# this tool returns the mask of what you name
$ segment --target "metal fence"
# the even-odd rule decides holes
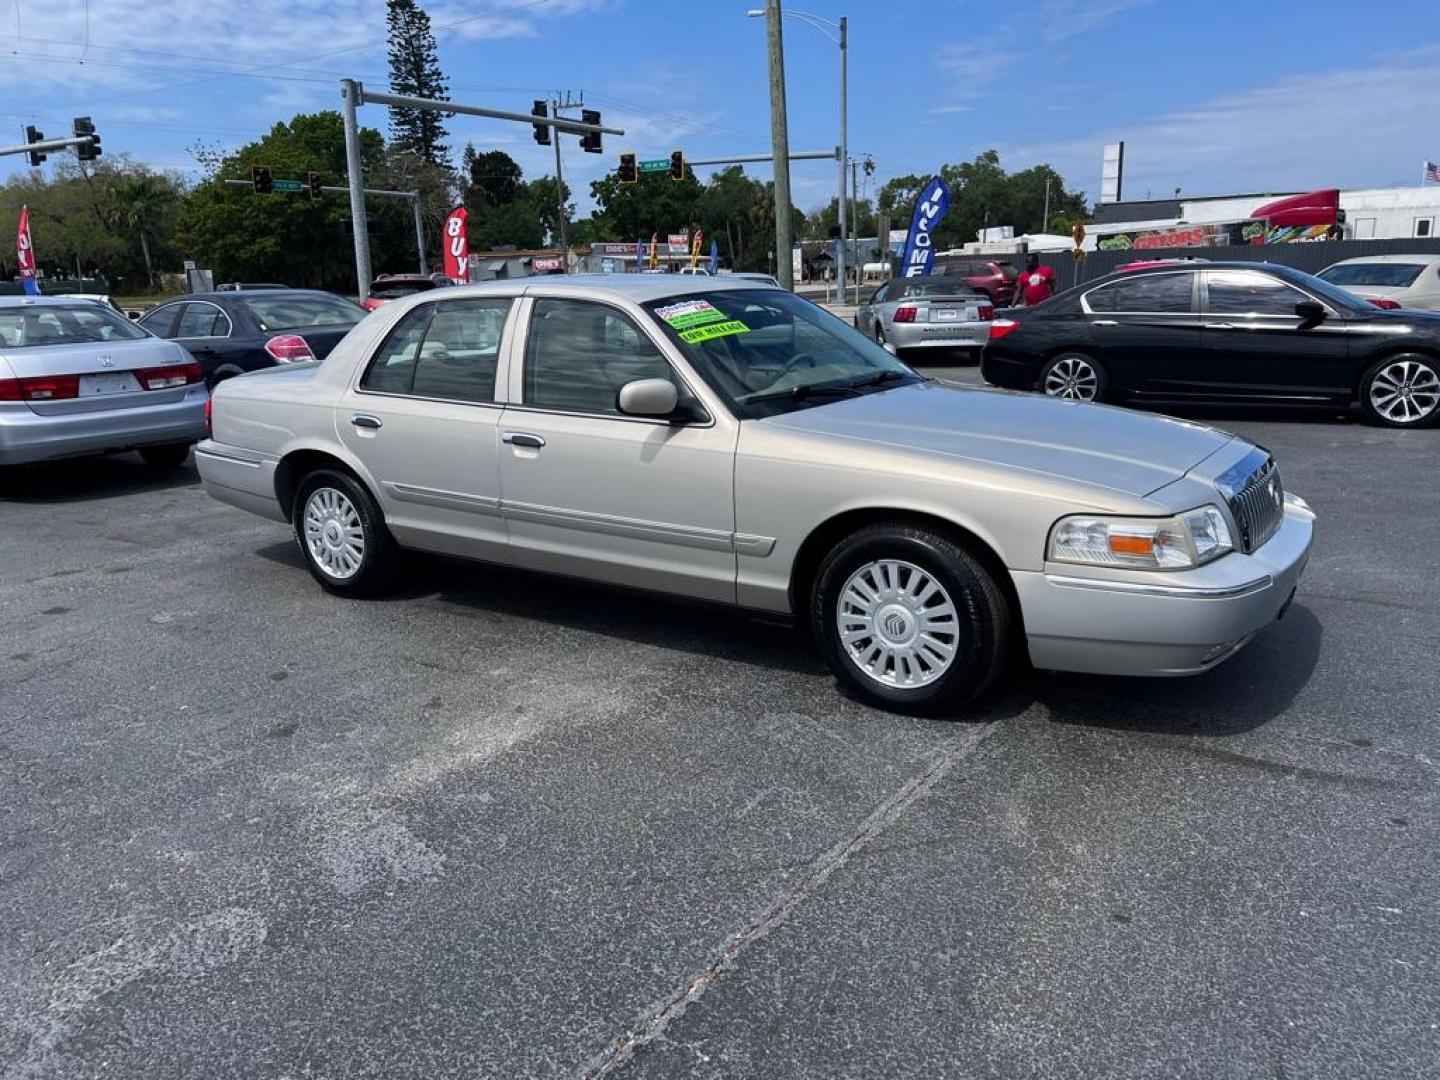
[[[1077,266],[1068,252],[1040,253],[1040,261],[1054,269],[1062,288],[1098,278],[1127,263],[1144,260],[1174,258],[1201,258],[1213,261],[1268,262],[1290,266],[1308,273],[1315,273],[1342,259],[1381,255],[1419,254],[1440,257],[1440,238],[1420,239],[1354,240],[1321,241],[1263,245],[1238,245],[1089,252],[1085,261]],[[1012,258],[1018,260],[1024,257],[1017,255]]]

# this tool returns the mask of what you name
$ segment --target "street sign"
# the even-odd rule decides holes
[[[273,189],[276,192],[293,193],[299,193],[307,189],[305,183],[299,180],[275,179],[273,182]]]
[[[642,172],[667,172],[670,168],[670,161],[667,157],[666,159],[654,159],[640,160],[638,169]]]

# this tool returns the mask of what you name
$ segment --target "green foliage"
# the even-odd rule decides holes
[[[303,179],[308,171],[319,172],[328,183],[338,183],[345,174],[343,123],[337,111],[295,116],[290,122],[276,124],[266,136],[218,160],[212,177],[196,187],[182,205],[176,228],[177,244],[186,254],[214,272],[215,281],[258,280],[350,291],[356,289],[348,198],[330,194],[316,201],[303,194],[255,195],[249,188],[226,185],[224,179],[248,179],[252,165],[269,165],[277,179]],[[417,265],[410,208],[399,199],[373,198],[367,201],[374,272],[412,271]],[[362,164],[367,184],[384,183],[391,172],[380,133],[364,128],[360,134]]]
[[[439,64],[436,43],[428,14],[412,0],[387,0],[387,23],[389,47],[390,89],[394,94],[449,101],[448,84]],[[442,121],[449,114],[417,109],[391,108],[392,150],[398,154],[411,154],[431,165],[444,165],[448,159],[447,132]]]
[[[529,182],[524,181],[522,167],[507,154],[499,150],[478,153],[468,144],[461,157],[467,182],[463,192],[465,204],[470,213],[470,249],[477,251],[508,245],[529,249],[558,244],[559,220],[559,200],[554,176],[544,176]],[[567,220],[575,213],[568,186],[564,186]]]

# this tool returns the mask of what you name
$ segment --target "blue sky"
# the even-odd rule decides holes
[[[1398,0],[1372,8],[1324,0],[1269,3],[1173,0],[889,0],[795,0],[792,7],[829,19],[850,16],[851,151],[875,158],[878,182],[997,148],[1010,170],[1048,161],[1094,199],[1103,143],[1117,137],[1127,141],[1127,196],[1213,193],[1418,183],[1421,159],[1440,156],[1440,3]],[[342,74],[384,85],[384,0],[246,0],[0,0],[0,107],[17,142],[27,121],[55,135],[78,113],[94,116],[108,154],[124,151],[155,165],[194,173],[193,143],[235,147],[296,112],[336,106]],[[620,148],[658,157],[679,146],[693,157],[769,151],[763,20],[744,17],[757,0],[435,0],[428,4],[455,99],[527,111],[531,97],[557,90],[580,92],[627,136],[607,138],[604,156],[581,154],[572,137],[565,142],[567,177],[586,207],[589,180],[611,167]],[[815,28],[785,20],[790,134],[794,149],[825,149],[837,142],[837,50]],[[554,171],[549,149],[534,146],[527,127],[458,117],[450,123],[453,143],[508,150],[532,176]],[[815,161],[791,167],[795,201],[808,209],[829,199],[835,190],[834,165]],[[361,122],[385,128],[385,112],[371,105]],[[22,157],[0,158],[3,175],[24,168]]]

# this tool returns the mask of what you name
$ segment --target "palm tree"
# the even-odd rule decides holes
[[[163,176],[150,173],[141,173],[124,181],[113,190],[121,222],[125,228],[134,232],[139,237],[146,270],[147,282],[153,289],[155,278],[150,247],[150,236],[157,235],[160,228],[178,202],[178,194],[173,183]]]

